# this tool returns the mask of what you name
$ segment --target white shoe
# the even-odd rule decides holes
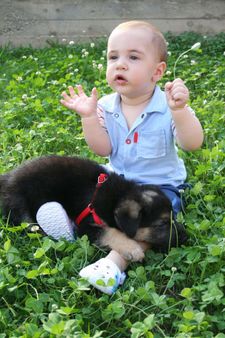
[[[73,222],[69,218],[65,210],[60,203],[56,202],[47,202],[40,207],[37,212],[36,217],[37,222],[44,232],[48,235],[52,237],[56,240],[62,239],[63,238],[69,241],[75,241],[74,233],[74,229]]]
[[[79,274],[82,278],[84,278],[93,286],[104,293],[111,295],[116,291],[119,285],[122,285],[126,277],[125,273],[120,271],[118,267],[114,262],[107,258],[103,258],[92,264],[87,266],[80,271]]]

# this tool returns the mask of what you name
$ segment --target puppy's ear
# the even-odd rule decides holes
[[[126,200],[122,202],[121,202],[114,212],[114,217],[117,225],[119,229],[123,232],[129,237],[133,238],[138,230],[141,218],[141,207],[139,203],[133,200]]]

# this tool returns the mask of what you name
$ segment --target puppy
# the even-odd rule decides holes
[[[145,255],[139,241],[156,250],[166,251],[172,246],[178,246],[185,242],[187,237],[183,226],[172,220],[171,213],[172,209],[170,201],[158,187],[151,185],[139,185],[114,173],[108,173],[104,167],[93,161],[77,157],[57,156],[46,156],[29,161],[12,171],[0,176],[0,205],[3,217],[8,219],[11,224],[17,225],[24,221],[36,223],[36,214],[41,205],[47,202],[54,201],[58,202],[63,206],[71,220],[80,220],[76,230],[78,237],[86,234],[91,242],[103,247],[116,250],[127,260],[136,261],[141,261]],[[80,217],[83,210],[89,209],[89,213],[84,218]],[[97,182],[103,176],[103,182]],[[100,222],[95,221],[97,216]]]

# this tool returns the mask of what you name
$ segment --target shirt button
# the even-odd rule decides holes
[[[125,140],[126,144],[130,144],[131,142],[131,140],[130,139],[126,139],[126,142]]]
[[[115,118],[118,118],[120,116],[118,115],[120,114],[116,113],[114,115]]]

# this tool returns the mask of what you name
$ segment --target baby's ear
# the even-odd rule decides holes
[[[166,64],[163,60],[162,62],[158,63],[156,67],[155,71],[152,77],[153,82],[155,82],[155,83],[159,81],[163,76],[166,69]]]
[[[139,227],[141,218],[141,207],[139,203],[133,200],[128,199],[130,200],[126,200],[119,204],[119,206],[115,209],[114,214],[114,216],[117,227],[129,237],[133,238],[135,235]]]

